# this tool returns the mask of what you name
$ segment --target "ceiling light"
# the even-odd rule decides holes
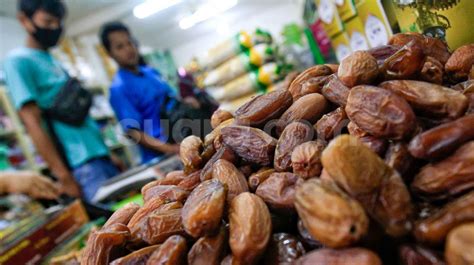
[[[238,0],[212,0],[201,6],[191,15],[182,19],[179,23],[180,28],[184,30],[188,29],[192,27],[198,23],[206,20],[210,18],[218,15],[228,10],[238,4]]]
[[[133,12],[134,16],[140,19],[142,19],[159,12],[177,4],[183,1],[181,0],[146,0],[146,1],[134,7]]]

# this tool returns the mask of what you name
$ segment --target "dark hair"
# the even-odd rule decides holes
[[[48,13],[60,19],[64,18],[67,12],[66,7],[62,1],[63,0],[18,0],[18,6],[17,4],[18,11],[22,12],[27,16],[31,18],[37,10],[43,10]]]
[[[125,32],[130,35],[130,32],[128,28],[123,23],[119,22],[111,22],[102,26],[100,33],[100,37],[102,44],[108,52],[109,50],[110,52],[110,44],[109,35],[114,32],[119,32],[117,31]]]

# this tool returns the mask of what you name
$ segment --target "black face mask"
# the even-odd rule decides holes
[[[43,48],[47,49],[56,45],[58,42],[60,38],[63,29],[62,26],[57,27],[59,28],[54,29],[50,29],[38,27],[33,21],[32,23],[36,30],[32,35],[41,45]]]

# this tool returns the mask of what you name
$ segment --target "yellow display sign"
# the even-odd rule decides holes
[[[350,42],[348,34],[344,32],[331,39],[331,43],[334,50],[337,58],[340,63],[345,57],[346,57],[352,53],[352,49],[350,47]]]
[[[338,11],[338,13],[341,19],[345,22],[357,15],[357,10],[352,0],[334,0],[335,3]]]
[[[393,34],[389,21],[385,12],[382,4],[380,0],[357,0],[356,5],[358,15],[363,25],[365,35],[371,48],[387,44],[388,40]]]
[[[335,3],[331,0],[314,0],[317,7],[318,14],[324,28],[327,34],[331,37],[336,35],[343,31],[343,26],[342,21],[338,13]]]
[[[349,37],[349,41],[350,47],[353,51],[363,50],[367,50],[370,48],[369,45],[368,41],[365,35],[365,31],[364,26],[362,22],[359,17],[355,17],[345,23],[345,25],[346,31]]]

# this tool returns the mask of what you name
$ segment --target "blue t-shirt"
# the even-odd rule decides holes
[[[168,96],[174,98],[174,92],[170,86],[163,80],[158,72],[151,67],[141,66],[138,74],[124,69],[120,69],[115,76],[112,83],[110,91],[110,102],[120,123],[125,130],[134,129],[140,130],[147,134],[166,143],[169,133],[160,125],[160,110],[165,101]],[[142,162],[145,163],[161,155],[161,154],[141,146]]]
[[[20,109],[25,103],[34,102],[42,109],[50,107],[61,88],[69,78],[60,65],[49,52],[28,48],[19,48],[10,52],[5,61],[4,66],[7,86],[16,109]],[[58,121],[53,121],[52,124],[58,139],[62,146],[69,164],[71,167],[76,168],[91,159],[108,155],[108,150],[102,139],[100,131],[94,121],[88,116],[83,125],[79,126],[71,126]]]

